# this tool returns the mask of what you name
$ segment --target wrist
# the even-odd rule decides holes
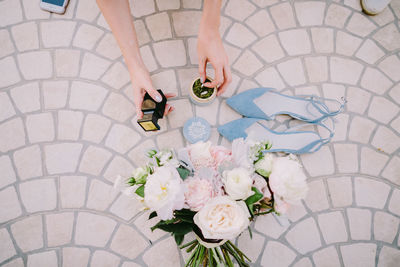
[[[202,30],[206,32],[217,32],[219,31],[220,23],[220,18],[221,0],[205,0],[204,3],[203,11],[201,20],[200,25],[200,30]]]

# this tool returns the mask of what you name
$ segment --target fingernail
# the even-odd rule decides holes
[[[157,102],[161,102],[162,100],[161,96],[157,95],[155,98],[155,99]]]
[[[200,78],[201,83],[204,83],[205,82],[203,77]]]

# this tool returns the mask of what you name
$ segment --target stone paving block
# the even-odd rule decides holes
[[[130,220],[142,210],[143,204],[133,197],[129,197],[123,194],[121,194],[117,199],[111,206],[110,208],[110,212],[121,218],[126,221]],[[111,192],[116,195],[118,192],[115,191],[115,189],[110,189]],[[148,224],[146,229],[150,229],[153,225],[149,226]],[[145,232],[145,229],[141,229],[142,232]]]
[[[400,118],[398,115],[390,124],[391,127],[399,133],[400,133]]]
[[[330,75],[332,81],[335,82],[351,84],[356,84],[364,67],[359,63],[353,60],[336,57],[331,57],[330,62]]]
[[[80,51],[76,50],[64,49],[60,49],[55,51],[55,61],[56,75],[59,77],[73,77],[77,76],[79,68],[80,55]]]
[[[0,228],[0,262],[2,262],[12,257],[16,254],[16,250],[15,249],[9,233],[6,228],[2,228],[1,230]]]
[[[90,266],[95,267],[93,266],[104,267],[115,267],[119,266],[120,260],[120,258],[115,255],[108,252],[104,250],[96,250],[93,254],[91,260]]]
[[[51,210],[55,209],[57,205],[57,192],[56,185],[54,179],[37,179],[26,182],[19,184],[19,189],[22,203],[27,211],[33,213],[33,212]]]
[[[155,88],[159,88],[162,89],[163,93],[166,94],[166,93],[178,95],[178,91],[176,81],[176,76],[174,71],[172,70],[168,70],[160,72],[159,72],[151,76],[151,79]],[[195,76],[190,76],[191,80],[190,83],[193,81]],[[189,89],[189,84],[188,86],[186,89]]]
[[[277,65],[279,71],[287,83],[291,86],[295,86],[303,84],[306,82],[304,73],[304,69],[301,60],[298,58],[294,59],[291,59]]]
[[[207,116],[210,114],[217,114],[219,107],[219,101],[218,99],[214,99],[216,100],[211,104],[206,107],[204,106],[196,106],[195,111],[196,111],[195,115],[200,117],[205,118],[210,125],[216,125],[217,121],[217,116]]]
[[[186,65],[186,54],[184,45],[182,40],[170,40],[166,41],[155,43],[153,45],[154,52],[157,59],[161,66],[167,68],[167,67],[182,66]]]
[[[16,242],[17,246],[24,252],[35,250],[44,247],[43,234],[43,224],[41,215],[37,215],[35,216],[31,216],[18,221],[11,225],[11,232],[13,237]]]
[[[197,38],[188,38],[187,41],[188,52],[190,60],[191,63],[196,65],[196,64],[198,65],[197,45]]]
[[[156,0],[157,6],[160,11],[163,10],[179,9],[180,5],[180,1],[178,0],[165,1],[161,0]]]
[[[311,46],[309,37],[307,31],[303,29],[292,29],[294,30],[290,30],[279,32],[279,38],[281,42],[283,47],[290,56],[300,55],[305,54],[309,54],[311,51]]]
[[[352,173],[357,172],[359,167],[358,164],[358,150],[357,145],[349,144],[336,144],[334,145],[335,153],[335,157],[337,165],[339,172],[346,173]]]
[[[225,8],[224,13],[229,16],[236,20],[241,21],[245,20],[246,18],[256,10],[256,8],[253,4],[248,1],[244,0],[231,0],[233,1],[228,1]]]
[[[399,66],[400,62],[400,59],[395,55],[391,55],[393,56],[390,56],[381,61],[378,66],[381,70],[393,80],[395,81],[399,81],[400,79],[400,74],[397,70],[396,66]]]
[[[301,26],[321,25],[324,19],[325,3],[319,2],[314,2],[308,1],[310,2],[296,3],[294,4],[297,17]]]
[[[374,216],[374,239],[389,243],[393,242],[398,232],[398,229],[400,220],[396,217],[387,213],[379,211],[377,211]]]
[[[338,114],[335,119],[336,120],[335,125],[335,134],[331,140],[333,142],[339,141],[343,141],[346,139],[348,126],[349,115],[345,114],[341,113],[343,114]]]
[[[14,152],[13,157],[14,163],[16,167],[19,178],[23,180],[35,177],[42,176],[42,164],[41,151],[38,145],[27,147]]]
[[[276,36],[276,35],[271,34],[257,42],[252,46],[252,49],[263,59],[267,62],[269,63],[280,59],[284,57],[284,52]]]
[[[37,1],[22,0],[25,15],[28,20],[35,19],[47,19],[50,17],[50,13],[47,11],[42,10],[41,8],[37,8],[37,6],[39,3],[39,1],[35,0]]]
[[[87,178],[83,176],[61,176],[59,182],[59,195],[61,207],[66,208],[78,208],[83,207],[85,200],[86,196],[86,192]]]
[[[63,267],[87,267],[89,260],[90,255],[90,251],[88,248],[68,247],[64,247],[62,250]]]
[[[257,39],[256,35],[254,34],[250,31],[243,25],[239,23],[235,23],[230,29],[225,39],[230,43],[237,46],[241,48],[245,48],[246,47],[252,43]]]
[[[179,264],[179,253],[175,242],[172,237],[163,240],[154,245],[148,250],[143,254],[143,261],[150,267],[158,267],[161,261],[166,266],[175,266]]]
[[[70,172],[71,173],[76,171],[77,165],[82,148],[82,144],[76,143],[60,143],[62,144],[45,145],[45,159],[47,170],[49,174],[54,174],[65,173]]]
[[[47,109],[52,109],[63,108],[66,106],[68,91],[69,84],[68,81],[46,81],[42,83],[42,91],[44,104],[44,108]]]
[[[25,23],[16,25],[11,28],[11,32],[16,46],[18,50],[22,52],[39,48],[39,42],[37,24],[34,22],[27,22]]]
[[[341,253],[343,258],[344,266],[347,267],[357,267],[355,266],[371,267],[375,266],[376,248],[376,244],[361,243],[352,244],[340,246]]]
[[[190,9],[200,9],[202,5],[202,1],[200,0],[183,0],[183,8]]]
[[[0,179],[0,188],[2,188],[6,186],[15,182],[16,180],[16,176],[15,171],[9,156],[5,155],[1,156],[0,157],[0,170],[2,170],[2,179]]]
[[[371,97],[371,93],[356,87],[348,87],[347,90],[347,95],[346,99],[348,102],[346,103],[346,107],[348,111],[355,112],[361,114],[363,114],[367,108]]]
[[[22,11],[21,6],[19,1],[7,0],[0,2],[0,27],[4,27],[8,25],[14,24],[18,22],[22,21],[23,17],[22,16]]]
[[[258,74],[255,78],[256,81],[264,86],[275,88],[279,90],[283,89],[285,86],[280,75],[278,74],[277,70],[273,67],[264,70]]]
[[[379,150],[389,154],[392,153],[397,150],[398,147],[400,147],[400,138],[392,131],[386,127],[384,126],[379,126],[375,133],[375,134],[372,140],[371,144]]]
[[[85,173],[91,174],[95,176],[98,176],[103,169],[106,163],[108,162],[112,155],[110,152],[102,148],[97,147],[93,146],[90,146],[84,153],[80,163],[79,171]]]
[[[376,123],[370,120],[360,116],[357,116],[352,119],[350,126],[349,137],[350,140],[366,144],[369,143],[370,138],[373,131],[376,127]]]
[[[11,102],[11,100],[7,93],[3,92],[1,92],[0,95],[0,122],[5,120],[11,117],[16,114],[15,111],[15,110]]]
[[[380,122],[380,123],[387,124],[396,116],[400,109],[397,105],[383,97],[377,96],[373,97],[369,107],[368,114],[368,116]]]
[[[165,12],[161,12],[163,13],[157,13],[153,15],[146,17],[145,20],[148,29],[153,39],[153,40],[157,41],[165,39],[168,39],[172,37],[170,21],[168,14]],[[179,36],[178,30],[177,32],[178,36]]]
[[[328,200],[326,194],[325,187],[322,180],[319,180],[308,183],[309,189],[307,196],[305,200],[306,205],[314,212],[324,210],[329,208]]]
[[[13,260],[8,262],[8,263],[2,265],[2,267],[23,267],[25,266],[23,262],[22,258],[17,258]]]
[[[370,64],[374,64],[374,63],[385,55],[385,53],[372,41],[368,39],[361,45],[361,46],[355,55],[358,58]]]
[[[248,50],[245,50],[245,51],[235,63],[233,66],[234,69],[247,76],[251,76],[252,75],[261,68],[263,67],[263,65],[257,58],[254,54]]]
[[[70,243],[72,236],[73,226],[74,214],[71,212],[66,212],[64,213],[50,214],[46,215],[46,220],[47,242],[48,247],[59,246]]]
[[[328,62],[326,57],[308,57],[304,59],[306,69],[308,74],[309,80],[309,81],[313,83],[316,82],[320,82],[327,81],[328,79]]]
[[[124,122],[125,121],[132,116],[135,112],[135,108],[133,104],[129,101],[123,95],[114,93],[111,93],[106,100],[103,106],[102,110],[103,114],[111,118],[120,122]]]
[[[301,155],[300,157],[304,166],[304,167],[311,176],[316,176],[332,174],[334,173],[334,166],[333,157],[331,152],[328,147],[322,147],[320,150],[314,153]]]
[[[341,266],[337,251],[335,247],[331,246],[326,248],[325,248],[314,253],[313,256],[313,260],[314,262],[317,267],[321,266],[332,267],[337,266]]]
[[[147,211],[142,214],[136,219],[135,219],[134,223],[137,229],[140,229],[141,231],[145,236],[147,238],[152,242],[154,242],[167,234],[167,233],[159,229],[154,229],[156,230],[152,231],[149,229],[160,221],[160,219],[156,217],[155,217],[149,220],[150,211]],[[186,242],[186,240],[187,236],[186,235],[184,242]],[[137,199],[136,202],[138,203]],[[127,198],[126,195],[125,198]],[[122,199],[122,194],[121,197]]]
[[[183,137],[181,131],[178,129],[170,131],[164,133],[157,136],[156,140],[159,149],[167,148],[178,149],[182,147],[183,147],[184,143],[183,142]]]
[[[308,218],[296,224],[293,228],[288,231],[286,235],[286,239],[299,253],[304,254],[308,252],[316,249],[321,246],[320,235],[315,222],[313,218]]]
[[[76,111],[64,110],[62,110],[58,112],[58,131],[57,129],[58,134],[57,138],[60,140],[77,140],[79,136],[80,130],[82,124],[83,116],[82,112]]]
[[[351,12],[348,8],[332,3],[328,7],[325,19],[325,24],[339,28],[343,28]]]
[[[142,142],[141,142],[133,149],[127,154],[131,161],[135,163],[138,167],[139,166],[147,164],[148,158],[144,155],[146,154],[148,150],[156,148],[156,145],[153,140],[149,139]]]
[[[114,37],[111,33],[106,33],[103,37],[97,46],[96,51],[96,52],[105,57],[111,60],[115,60],[121,56],[121,52],[116,41]]]
[[[352,56],[356,51],[359,47],[362,41],[362,39],[354,36],[342,31],[338,31],[336,37],[336,53],[341,54],[347,56]]]
[[[124,177],[126,176],[127,178],[131,174],[134,169],[132,165],[128,160],[124,158],[119,156],[115,156],[106,169],[103,175],[104,177],[105,178],[111,182],[114,182],[117,176],[120,175]]]
[[[83,130],[82,139],[97,143],[101,142],[105,136],[111,124],[110,120],[105,118],[102,116],[95,114],[89,114],[86,118],[84,123]]]
[[[32,143],[44,142],[49,141],[53,141],[55,137],[54,122],[53,117],[51,113],[42,113],[40,114],[36,114],[30,115],[26,117],[26,127],[28,135],[29,141]]]
[[[147,241],[136,231],[132,227],[125,225],[121,225],[115,234],[110,246],[111,250],[130,259],[134,259],[145,250],[148,245]]]
[[[89,50],[93,49],[95,45],[104,32],[100,29],[96,27],[89,24],[84,24],[80,25],[76,33],[72,43],[73,46]]]
[[[396,156],[394,156],[387,165],[382,173],[382,177],[386,178],[387,179],[395,184],[400,185],[400,157]]]
[[[105,146],[110,148],[118,152],[119,153],[123,154],[125,153],[130,149],[139,141],[140,137],[140,135],[136,132],[130,128],[121,124],[114,124],[111,129],[105,141]]]
[[[40,96],[39,85],[36,81],[32,83],[28,83],[21,86],[15,87],[10,91],[11,95],[12,98],[17,107],[22,113],[26,113],[38,110],[40,109]]]
[[[173,106],[174,106],[175,110],[168,115],[168,119],[172,129],[173,128],[183,127],[184,123],[193,116],[192,107],[190,100],[186,99],[182,99],[180,100],[170,100],[169,103]]]
[[[90,83],[77,81],[73,81],[71,87],[69,102],[69,107],[73,109],[81,109],[85,110],[94,111],[98,110],[104,99],[108,91],[102,87]]]
[[[257,11],[254,15],[250,16],[245,22],[258,36],[262,37],[267,35],[275,31],[275,29],[276,29],[272,20],[271,17],[267,11],[262,9],[262,10]]]
[[[296,26],[296,24],[293,13],[293,10],[290,4],[286,2],[287,3],[282,3],[274,6],[270,8],[270,11],[271,15],[277,26],[280,30],[291,28]]]
[[[327,28],[312,28],[311,30],[311,34],[314,48],[317,53],[332,53],[334,49],[334,44],[333,29]]]
[[[353,201],[352,192],[352,185],[351,178],[349,177],[334,177],[336,178],[331,178],[327,179],[327,182],[329,190],[331,200],[334,207],[340,207],[349,206],[351,205]]]
[[[392,23],[378,30],[373,36],[374,39],[385,48],[390,51],[393,51],[399,48],[400,48],[400,34],[396,27],[394,23]]]
[[[353,33],[362,37],[366,37],[368,35],[374,30],[376,29],[376,26],[365,16],[360,13],[354,12],[349,21],[347,24],[346,29]]]
[[[366,209],[348,208],[347,211],[347,216],[349,224],[350,236],[352,240],[370,240],[371,238],[371,211]]]
[[[231,107],[226,104],[226,101],[223,101],[220,106],[219,121],[219,125],[221,125],[237,119],[241,118],[242,116],[231,108]]]
[[[124,85],[130,82],[130,75],[126,67],[122,64],[118,62],[117,62],[107,71],[101,80],[105,83],[112,87],[114,89],[119,89]]]
[[[356,202],[358,206],[370,207],[379,209],[383,208],[387,200],[388,195],[390,190],[389,186],[381,182],[376,181],[371,179],[357,177],[354,179],[355,189],[355,196]]]
[[[270,237],[274,239],[278,239],[287,229],[287,227],[282,226],[275,218],[274,216],[261,216],[255,221],[254,228],[254,229],[265,235]]]
[[[80,77],[93,80],[96,80],[100,78],[108,68],[111,64],[111,62],[96,55],[89,53],[85,53],[81,64]]]
[[[42,22],[40,25],[42,40],[44,47],[48,48],[53,47],[66,47],[70,45],[74,32],[76,26],[76,22],[72,21],[50,21],[48,22]]]
[[[151,14],[155,12],[155,5],[154,0],[149,0],[151,1],[145,0],[133,0],[131,6],[131,11],[133,16],[137,18]]]
[[[115,227],[116,223],[115,221],[107,217],[99,215],[89,213],[85,212],[80,212],[77,218],[74,241],[77,245],[86,245],[98,247],[103,247],[108,242]]]
[[[392,89],[391,89],[389,93],[390,97],[394,100],[399,104],[400,104],[400,84],[395,85]]]
[[[283,267],[285,266],[289,266],[293,261],[296,257],[296,254],[291,249],[284,245],[279,242],[271,241],[270,240],[267,244],[262,257],[261,262],[262,266],[267,266],[267,265]]]
[[[147,68],[150,72],[155,71],[158,67],[158,65],[149,46],[144,46],[140,48],[140,53],[142,57],[144,63]]]
[[[348,239],[348,235],[342,213],[339,210],[334,212],[326,213],[318,215],[318,223],[320,227],[323,237],[326,243],[329,244],[340,242],[346,242]]]
[[[309,258],[303,257],[305,258],[303,258],[296,262],[293,266],[296,267],[311,267],[313,266]]]
[[[137,36],[139,46],[143,46],[141,45],[146,44],[151,41],[150,40],[149,34],[143,21],[138,19],[135,19],[134,21],[134,25]]]
[[[0,215],[0,222],[2,223],[8,221],[17,217],[21,215],[22,213],[21,207],[18,198],[15,188],[12,186],[10,186],[0,191],[0,207],[2,211]]]
[[[392,247],[383,246],[383,247],[380,252],[379,256],[378,267],[391,266],[396,266],[400,260],[400,252],[398,249],[390,248]]]
[[[93,179],[90,184],[86,206],[90,209],[93,209],[101,211],[107,209],[115,198],[117,196],[118,192],[110,185],[95,179]]]
[[[8,57],[0,60],[0,71],[2,74],[0,77],[0,88],[6,87],[14,84],[20,82],[21,78],[17,69],[15,61],[13,57],[10,56]]]
[[[51,251],[41,252],[33,254],[28,255],[27,263],[27,267],[51,267],[58,266],[58,259],[55,251],[53,250]]]
[[[371,149],[367,147],[362,147],[361,152],[361,157],[360,168],[362,173],[364,173],[375,176],[378,176],[381,171],[385,165],[389,158],[387,155]]]
[[[91,22],[97,17],[100,11],[97,5],[95,0],[89,0],[85,1],[78,1],[78,4],[76,10],[76,18],[81,19],[86,21]]]
[[[23,124],[21,118],[17,118],[10,120],[1,124],[0,125],[0,136],[2,137],[0,140],[0,152],[6,152],[10,150],[16,149],[24,145],[25,145],[25,132]]]
[[[295,222],[299,220],[309,213],[308,212],[303,205],[304,204],[301,204],[297,205],[293,205],[289,206],[288,210],[286,214],[286,215],[291,222]]]
[[[0,30],[0,44],[2,48],[2,49],[0,52],[0,57],[3,57],[11,54],[15,51],[13,43],[12,43],[10,35],[8,31],[6,30]]]
[[[262,248],[264,244],[265,238],[262,236],[254,232],[252,233],[252,237],[250,237],[250,235],[248,231],[244,231],[238,238],[238,247],[240,247],[244,254],[250,258],[252,262],[256,262],[259,256],[262,251]]]
[[[46,79],[51,77],[53,72],[53,66],[51,56],[49,51],[37,51],[33,52],[29,52],[23,53],[17,55],[18,63],[23,77],[28,80],[39,79]]]
[[[177,36],[195,36],[198,34],[200,22],[201,20],[202,12],[198,11],[179,11],[181,12],[176,12],[172,13],[172,17],[173,25],[175,32]],[[162,28],[163,28],[168,24],[163,24]],[[153,39],[157,40],[157,39],[153,37]],[[168,22],[165,22],[169,24],[169,19]],[[146,19],[146,24],[147,22],[147,17]],[[166,18],[168,19],[168,15]]]

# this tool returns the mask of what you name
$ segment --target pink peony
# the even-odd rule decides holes
[[[230,161],[231,159],[231,150],[228,149],[222,146],[212,146],[210,150],[212,156],[214,160],[214,164],[217,166],[224,162],[225,161]]]
[[[213,197],[214,193],[213,187],[209,181],[204,179],[201,179],[197,177],[190,177],[183,182],[186,186],[185,199],[186,204],[188,205],[190,209],[194,211],[198,211],[205,205],[207,201]]]

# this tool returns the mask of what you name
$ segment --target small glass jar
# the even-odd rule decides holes
[[[210,97],[204,98],[199,97],[194,93],[193,88],[196,82],[196,81],[200,80],[200,78],[196,78],[191,84],[189,91],[190,98],[193,103],[197,105],[203,106],[211,104],[215,99],[217,94],[217,87],[213,88],[212,87],[213,91]],[[207,81],[213,82],[211,78],[207,76],[206,78],[206,82]]]

